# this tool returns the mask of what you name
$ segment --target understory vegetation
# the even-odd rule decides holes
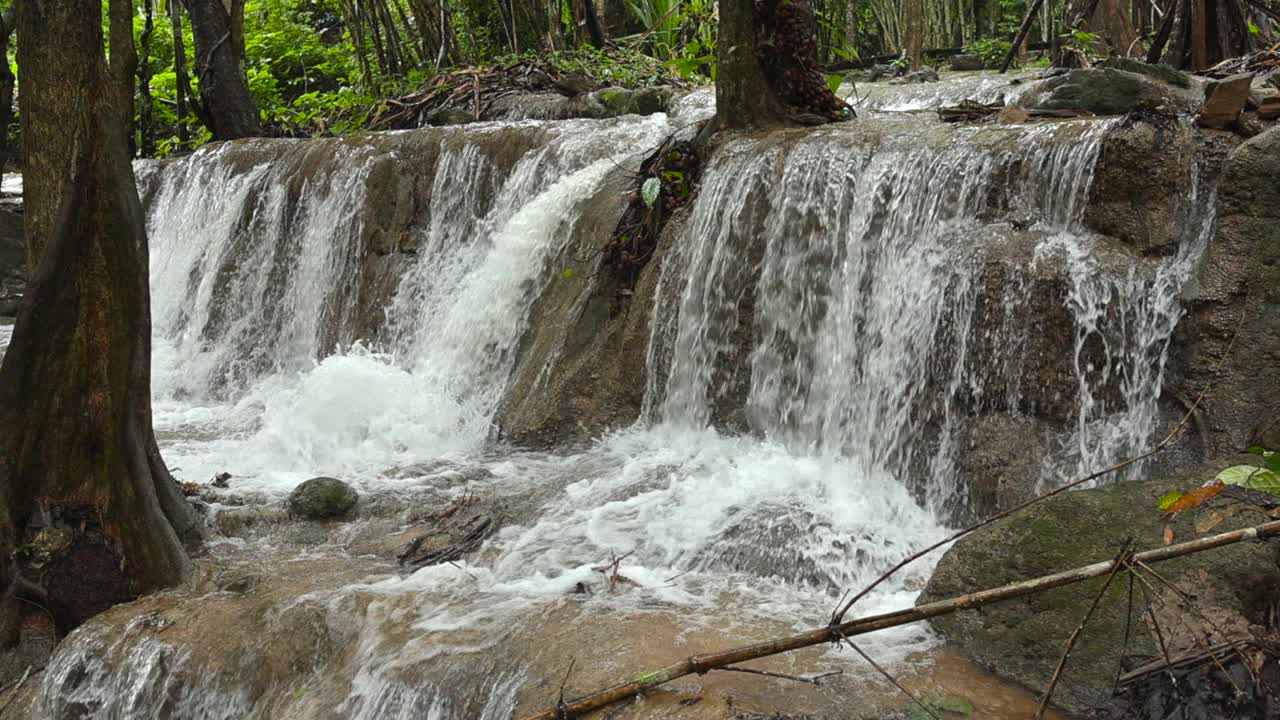
[[[229,43],[238,56],[265,135],[300,137],[340,134],[367,128],[381,101],[412,93],[441,73],[468,66],[484,71],[520,63],[539,62],[556,74],[581,74],[598,85],[637,87],[670,84],[709,84],[716,76],[717,3],[710,0],[254,0],[232,1]],[[941,64],[948,53],[964,52],[979,56],[988,67],[998,66],[1031,3],[1021,0],[817,0],[810,4],[816,17],[816,60],[834,74],[857,63],[885,62],[910,55],[925,63]],[[193,34],[194,8],[207,0],[134,0],[133,31],[140,58],[136,75],[134,151],[139,156],[164,156],[194,149],[215,137],[200,100],[202,71],[211,63],[212,50],[203,50]],[[1060,32],[1069,0],[1049,0],[1034,17],[1027,43],[1049,43]],[[1153,8],[1139,13],[1138,30],[1154,34],[1160,18]]]

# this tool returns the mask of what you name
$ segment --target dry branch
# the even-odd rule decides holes
[[[654,671],[641,674],[629,680],[552,709],[529,716],[526,720],[553,720],[578,717],[684,676],[703,673],[748,661],[838,640],[843,636],[855,636],[1037,593],[1106,575],[1123,563],[1124,558],[1106,561],[945,600],[814,629],[793,636],[701,655],[695,655]],[[1149,550],[1132,556],[1132,561],[1151,564],[1245,541],[1254,541],[1280,536],[1280,521],[1272,521],[1258,526]]]

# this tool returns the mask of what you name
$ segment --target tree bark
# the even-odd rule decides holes
[[[59,632],[65,633],[110,605],[182,581],[191,568],[183,544],[199,538],[198,522],[161,460],[151,423],[150,380],[150,317],[145,226],[124,132],[129,95],[103,54],[102,8],[97,0],[23,3],[20,11],[19,60],[26,165],[25,209],[28,252],[39,259],[0,369],[0,626],[0,643],[11,640],[18,599],[35,599],[50,610]],[[120,27],[132,11],[130,0],[111,0],[112,27]],[[38,566],[16,548],[43,547],[51,553]]]
[[[786,108],[770,87],[765,71],[756,50],[756,25],[753,0],[722,0],[720,4],[720,21],[717,40],[718,64],[716,88],[717,113],[716,122],[721,129],[736,129],[778,125],[785,116]]]
[[[261,135],[261,131],[257,106],[249,89],[243,66],[243,53],[242,21],[229,13],[222,0],[187,0],[186,5],[191,22],[194,41],[196,70],[202,102],[211,132],[216,140],[227,140]],[[243,4],[233,3],[231,8],[243,11]]]

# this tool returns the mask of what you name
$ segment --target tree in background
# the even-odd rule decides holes
[[[36,266],[0,371],[0,647],[14,643],[25,600],[47,609],[63,634],[112,604],[182,581],[191,567],[183,544],[197,539],[197,521],[160,457],[151,422],[150,377],[151,352],[147,246],[143,216],[126,141],[135,58],[133,42],[112,42],[109,61],[105,54],[100,0],[64,0],[60,2],[22,2],[18,15],[20,101],[26,162],[25,174],[26,238]],[[132,5],[123,0],[110,3],[110,36],[117,38],[131,35]]]
[[[186,0],[186,7],[191,20],[197,61],[195,66],[205,118],[214,139],[225,140],[256,136],[261,134],[258,110],[248,85],[244,68],[245,46],[244,23],[244,0]]]

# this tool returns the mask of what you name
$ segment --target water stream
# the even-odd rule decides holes
[[[942,536],[951,513],[968,503],[957,461],[966,419],[974,407],[1019,408],[1028,380],[1016,357],[1030,330],[1018,320],[1031,281],[1009,280],[1001,297],[986,296],[983,279],[993,266],[991,218],[1018,209],[1038,263],[1065,264],[1072,282],[1067,308],[1076,325],[1074,418],[1060,436],[1060,459],[1042,481],[1051,483],[1151,443],[1167,345],[1181,310],[1176,298],[1204,247],[1212,219],[1202,212],[1176,257],[1111,273],[1098,269],[1081,217],[1107,121],[949,129],[926,117],[888,114],[797,135],[735,140],[719,152],[705,175],[684,236],[663,260],[649,346],[646,407],[640,422],[570,452],[530,452],[495,441],[495,419],[539,293],[559,275],[554,260],[597,195],[638,165],[640,154],[708,107],[705,95],[685,101],[685,117],[516,124],[424,131],[413,136],[433,157],[428,207],[414,206],[413,252],[390,253],[379,263],[398,263],[373,337],[360,335],[362,299],[379,291],[368,269],[381,220],[366,213],[371,193],[395,193],[385,165],[420,161],[396,142],[220,146],[147,171],[153,302],[155,422],[165,457],[181,479],[200,483],[230,471],[236,495],[258,502],[277,502],[302,479],[323,474],[350,480],[368,497],[427,498],[423,493],[488,493],[527,506],[477,557],[400,576],[373,565],[366,576],[306,594],[355,640],[346,693],[334,712],[343,717],[500,718],[510,714],[528,667],[501,649],[521,622],[537,623],[579,585],[599,585],[601,562],[626,554],[625,576],[636,590],[587,601],[618,616],[660,610],[683,623],[804,626],[822,622],[839,590],[867,582],[917,548]],[[184,657],[143,643],[110,652],[133,653],[127,671],[91,660],[106,651],[86,635],[46,673],[39,708],[49,718],[80,702],[105,718],[182,707],[182,717],[271,716],[234,687],[170,688],[163,679]],[[887,664],[901,664],[938,643],[924,628],[904,628],[870,638],[864,647]],[[894,580],[859,606],[868,613],[909,605],[931,570],[926,561]],[[458,667],[423,676],[420,668],[470,653],[493,664],[482,683]],[[880,111],[936,104],[910,88],[875,91]],[[1104,339],[1105,377],[1090,365],[1085,348],[1095,336]],[[226,541],[225,552],[272,552],[268,541]],[[530,140],[521,148],[492,138],[514,129]],[[275,717],[307,717],[301,700]],[[1104,390],[1122,376],[1118,407]],[[1000,364],[983,354],[982,345],[1000,347]],[[1198,209],[1209,193],[1196,185]]]

